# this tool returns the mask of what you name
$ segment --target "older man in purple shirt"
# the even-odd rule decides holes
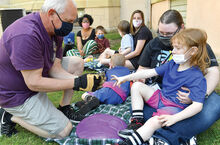
[[[72,128],[71,120],[78,122],[84,118],[83,116],[73,110],[70,104],[71,99],[73,95],[73,90],[78,90],[83,89],[87,91],[97,88],[95,86],[100,83],[100,78],[96,76],[88,77],[85,75],[78,77],[83,71],[83,59],[76,57],[66,57],[62,58],[62,37],[72,31],[73,23],[77,16],[77,9],[74,0],[45,0],[43,7],[41,12],[30,14],[16,21],[6,29],[0,41],[0,116],[1,121],[0,126],[0,135],[3,134],[10,136],[16,132],[15,127],[15,122],[34,133],[40,136],[48,138],[62,138],[68,136]],[[58,109],[50,102],[45,92],[59,91],[64,90],[63,96]],[[88,87],[90,82],[95,82],[92,86]]]

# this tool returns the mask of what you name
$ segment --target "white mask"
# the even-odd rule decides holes
[[[191,49],[190,49],[184,54],[173,54],[172,59],[173,57],[173,59],[176,64],[182,64],[186,62],[187,60],[191,58],[190,56],[186,58],[185,55],[189,52],[190,52]]]
[[[136,29],[137,28],[142,24],[142,20],[133,20],[133,25]]]

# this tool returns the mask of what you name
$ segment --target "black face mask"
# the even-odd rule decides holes
[[[56,13],[58,17],[62,23],[61,27],[58,29],[55,28],[53,21],[52,22],[54,29],[55,35],[59,36],[63,36],[62,37],[67,35],[72,31],[73,27],[73,23],[66,22],[61,19],[57,12]]]
[[[172,36],[162,36],[159,32],[158,30],[157,35],[162,44],[163,44],[167,47],[171,47],[171,42],[170,41],[172,37],[178,32],[180,31],[180,28],[178,28],[172,35]]]
[[[171,45],[170,41],[172,37],[173,36],[168,36],[166,37],[162,36],[159,34],[158,33],[158,37],[162,44],[163,44],[167,47],[171,47]]]

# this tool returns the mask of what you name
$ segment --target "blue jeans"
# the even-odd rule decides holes
[[[174,145],[178,145],[182,142],[184,142],[194,136],[206,130],[214,123],[220,118],[220,96],[215,92],[213,92],[205,101],[201,112],[190,118],[181,121],[169,127],[165,127],[157,130],[154,135],[159,138],[166,140],[169,144]],[[152,108],[146,105],[144,107],[144,119],[146,120],[150,118],[155,110],[155,109]]]

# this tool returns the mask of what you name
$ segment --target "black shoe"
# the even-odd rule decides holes
[[[18,132],[17,131],[15,128],[16,124],[16,123],[11,122],[13,121],[8,121],[5,116],[10,113],[6,112],[3,108],[0,108],[0,120],[1,118],[0,127],[0,136],[2,135],[6,135],[6,136],[10,137]]]
[[[75,106],[79,108],[79,109],[87,102],[83,100],[81,101],[76,102]]]
[[[78,123],[86,117],[80,114],[80,113],[75,111],[71,105],[67,105],[62,107],[60,105],[58,108],[62,113],[63,111],[63,114],[73,122]]]
[[[100,101],[95,97],[93,96],[89,96],[87,99],[86,103],[81,107],[79,111],[80,113],[80,114],[84,115],[88,113],[90,111],[96,108],[100,105]]]
[[[119,131],[118,134],[121,138],[127,138],[127,137],[132,135],[132,133],[142,126],[144,123],[144,119],[142,118],[133,118],[132,117],[131,122],[127,127],[126,129],[122,130]]]
[[[86,118],[86,117],[78,112],[76,112],[72,115],[74,116],[70,116],[72,117],[70,120],[75,123],[79,123],[81,121],[85,118]]]

